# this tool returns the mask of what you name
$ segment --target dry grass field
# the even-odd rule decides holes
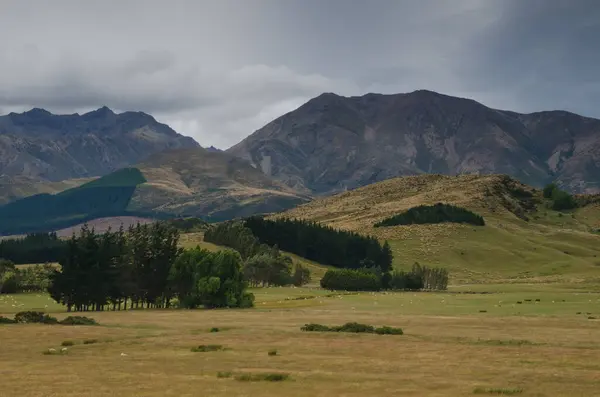
[[[363,293],[355,295],[338,295],[312,288],[275,288],[256,290],[257,308],[245,310],[146,310],[119,312],[89,313],[101,326],[26,325],[0,325],[0,372],[3,386],[0,395],[39,396],[407,396],[460,396],[497,393],[506,395],[541,396],[596,396],[600,387],[600,321],[587,317],[600,317],[600,291],[590,292],[557,286],[531,286],[519,289],[500,285],[487,287],[488,294],[459,294],[467,290],[483,291],[481,286],[453,288],[447,293]],[[330,325],[339,325],[351,321],[404,328],[404,336],[384,335],[302,332],[299,327],[312,322]],[[0,300],[0,313],[15,313],[9,299],[34,307],[46,305],[46,296],[18,295]],[[289,374],[290,379],[279,382],[239,380],[240,374]],[[73,341],[66,354],[44,355],[48,348],[60,349],[63,341]],[[198,345],[223,345],[224,351],[191,352]],[[67,315],[60,306],[52,305],[46,309],[61,318]],[[218,327],[220,332],[209,332],[212,327]],[[273,357],[268,354],[272,349],[278,352]]]
[[[450,269],[451,285],[448,292],[408,292],[341,294],[316,288],[325,268],[302,258],[292,257],[310,268],[314,279],[308,287],[254,289],[256,308],[243,310],[146,310],[88,313],[101,324],[97,326],[29,325],[0,325],[0,396],[376,396],[448,397],[490,395],[594,397],[600,395],[600,238],[597,234],[600,207],[596,203],[563,215],[539,205],[526,222],[514,214],[522,209],[501,177],[457,177],[424,176],[391,180],[304,205],[282,215],[317,220],[336,227],[372,234],[391,242],[395,268],[408,268],[414,261]],[[483,215],[487,225],[481,228],[453,224],[409,226],[375,229],[372,223],[416,205],[440,201],[461,205]],[[60,319],[68,315],[63,308],[42,294],[0,295],[0,314],[8,317],[21,310],[44,310]],[[299,329],[308,322],[333,326],[355,321],[376,326],[402,327],[405,335],[384,335],[304,332]],[[182,235],[181,245],[186,248],[200,246],[213,251],[223,248],[204,242],[201,232]],[[50,347],[60,351],[63,342],[72,342],[65,354],[44,355]],[[221,345],[216,351],[192,352],[199,345]],[[282,381],[271,381],[277,374],[290,376]]]

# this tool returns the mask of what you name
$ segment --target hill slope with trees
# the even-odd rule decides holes
[[[339,229],[377,236],[382,241],[389,240],[394,256],[394,268],[409,270],[414,262],[437,267],[447,267],[454,281],[469,281],[478,280],[486,282],[548,280],[565,279],[585,281],[597,274],[600,255],[600,213],[599,198],[595,196],[575,196],[575,201],[582,203],[578,208],[559,211],[553,209],[553,198],[544,198],[543,192],[501,175],[478,176],[472,175],[453,177],[438,175],[425,175],[391,179],[336,195],[319,199],[282,213],[271,216],[271,219],[287,218],[314,221]],[[384,227],[374,227],[378,222],[423,205],[430,206],[443,203],[463,208],[482,216],[485,220],[485,227],[452,223],[404,225]]]

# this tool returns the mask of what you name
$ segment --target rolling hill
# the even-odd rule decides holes
[[[281,211],[307,201],[310,197],[298,194],[284,185],[270,179],[246,162],[223,152],[211,151],[199,147],[192,149],[182,149],[167,151],[154,155],[135,167],[125,168],[56,194],[40,194],[17,200],[0,207],[0,234],[7,235],[64,229],[93,220],[102,219],[102,224],[114,224],[110,218],[139,219],[169,218],[187,216],[198,216],[210,221],[215,221],[260,213]]]
[[[438,175],[424,175],[391,179],[329,197],[319,199],[274,216],[296,218],[317,221],[334,227],[372,235],[389,240],[395,255],[395,267],[407,269],[415,262],[449,268],[454,282],[550,282],[554,281],[587,282],[600,279],[600,209],[597,197],[580,197],[581,201],[589,204],[574,211],[562,213],[550,210],[540,191],[523,184],[509,177],[497,175],[481,176],[469,175],[453,177]],[[468,209],[484,217],[486,226],[480,227],[450,223],[385,227],[374,228],[375,223],[419,205],[432,205],[439,202],[448,203]]]
[[[315,194],[331,194],[399,176],[433,174],[457,175],[467,173],[510,175],[527,184],[540,187],[553,180],[572,192],[600,192],[600,121],[563,111],[554,111],[525,114],[492,109],[472,100],[448,96],[429,91],[421,90],[410,93],[392,95],[372,94],[356,97],[344,97],[331,93],[325,93],[271,122],[227,151],[249,161],[264,172],[299,190],[305,189]]]

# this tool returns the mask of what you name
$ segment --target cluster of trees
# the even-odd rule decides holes
[[[66,243],[58,238],[56,233],[34,233],[23,238],[11,239],[7,239],[0,241],[0,258],[6,259],[16,264],[26,264],[39,263],[58,262],[64,253]]]
[[[168,279],[171,267],[180,252],[178,246],[179,235],[177,231],[161,223],[132,226],[126,233],[122,228],[115,232],[109,231],[103,234],[96,234],[94,230],[84,225],[78,235],[74,235],[67,243],[65,254],[59,263],[61,268],[51,275],[50,295],[58,302],[65,304],[69,311],[73,308],[78,311],[95,310],[103,310],[106,305],[112,304],[113,308],[127,309],[129,303],[134,307],[166,307],[171,297],[168,290]]]
[[[271,247],[266,244],[262,244],[242,222],[233,221],[214,225],[205,232],[204,240],[212,243],[229,247],[237,250],[244,261],[243,270],[245,279],[253,286],[264,286],[304,285],[310,281],[310,270],[298,263],[294,265],[292,258],[282,254],[277,245]]]
[[[547,199],[551,200],[551,209],[558,211],[567,210],[577,208],[577,203],[574,197],[565,191],[561,190],[554,182],[544,187],[543,192],[543,197]]]
[[[410,272],[402,271],[396,271],[392,273],[389,283],[389,288],[395,290],[447,290],[449,278],[449,273],[447,269],[430,267],[415,263]]]
[[[483,217],[464,208],[442,203],[438,203],[432,206],[424,205],[414,207],[402,213],[385,219],[373,225],[377,227],[417,224],[431,224],[447,222],[471,224],[477,226],[484,226],[485,224]]]
[[[212,253],[200,249],[184,250],[178,248],[179,232],[164,222],[133,226],[127,230],[109,231],[100,235],[85,226],[66,243],[65,255],[60,261],[60,270],[52,270],[48,290],[52,298],[67,306],[68,311],[104,310],[111,307],[115,310],[134,308],[160,308],[169,307],[175,297],[181,307],[192,308],[203,306],[208,308],[221,307],[247,307],[253,305],[253,296],[245,292],[247,284],[243,278],[242,261],[239,253],[229,250]]]
[[[446,290],[448,284],[449,274],[447,270],[443,268],[433,268],[415,263],[410,272],[402,271],[396,271],[388,275],[381,272],[376,268],[348,269],[336,269],[328,270],[321,280],[321,287],[327,289],[334,290],[357,291],[378,291],[383,289],[396,290]]]
[[[185,251],[176,259],[170,273],[169,282],[172,294],[177,297],[181,307],[190,309],[202,306],[206,308],[229,307],[253,307],[254,296],[246,291],[246,283],[243,277],[241,256],[238,252],[231,250],[225,250],[214,253],[197,247],[197,248]]]
[[[382,280],[374,273],[365,269],[331,269],[326,272],[320,282],[321,287],[330,290],[359,291],[378,291],[382,289]]]
[[[8,294],[26,292],[39,292],[46,291],[50,284],[50,275],[54,272],[54,268],[51,264],[38,265],[34,265],[22,268],[16,268],[13,262],[4,259],[0,259],[0,293]]]
[[[283,250],[320,263],[340,268],[358,269],[365,267],[376,267],[386,274],[392,267],[393,254],[388,243],[381,244],[376,238],[364,236],[357,233],[338,230],[312,222],[288,219],[270,220],[260,217],[250,217],[244,223],[245,227],[262,243],[272,246],[277,246]]]

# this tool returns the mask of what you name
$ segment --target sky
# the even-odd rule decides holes
[[[116,111],[144,111],[205,146],[227,148],[274,119],[322,93],[331,92],[347,96],[375,92],[388,94],[427,89],[450,95],[472,98],[490,107],[524,112],[563,109],[600,119],[600,0],[175,0],[165,1],[139,0],[80,1],[76,0],[0,0],[0,114],[40,107],[56,113],[85,112],[105,105]]]

